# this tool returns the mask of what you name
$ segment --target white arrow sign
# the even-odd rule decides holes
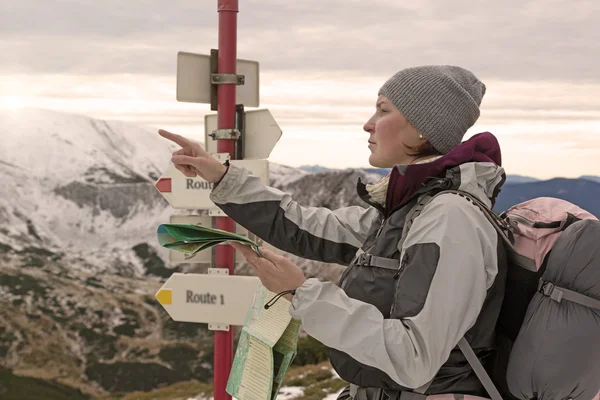
[[[214,209],[218,207],[211,201],[209,197],[214,185],[199,177],[191,178],[184,175],[171,164],[165,173],[159,178],[155,184],[157,189],[170,204],[173,208],[186,209]],[[249,170],[253,175],[258,176],[265,185],[269,185],[268,160],[232,160],[231,163],[240,166]]]
[[[242,141],[244,155],[243,159],[267,159],[276,144],[282,135],[282,131],[276,122],[269,110],[255,110],[245,111],[244,130]],[[212,139],[209,135],[217,129],[217,114],[209,114],[205,116],[205,148],[210,153],[217,153],[217,141]]]
[[[255,295],[260,286],[260,281],[258,277],[242,276],[191,274],[174,273],[155,295],[156,298],[173,320],[181,322],[188,322],[235,325],[243,325],[248,311]]]
[[[182,102],[205,103],[211,104],[211,65],[210,56],[185,52],[178,52],[177,65],[176,100]],[[237,59],[236,68],[236,75],[244,75],[244,85],[236,85],[236,104],[243,104],[248,107],[259,107],[259,63],[255,61]]]

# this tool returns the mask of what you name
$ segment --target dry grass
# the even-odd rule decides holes
[[[135,392],[129,393],[123,396],[105,396],[97,398],[99,400],[185,400],[192,397],[196,397],[200,395],[205,398],[212,398],[213,388],[212,384],[203,383],[195,381],[187,381],[185,382],[181,382],[149,392]]]
[[[289,369],[283,384],[283,386],[299,386],[304,388],[304,395],[295,400],[321,400],[330,394],[335,393],[348,384],[335,376],[331,371],[331,366],[329,362],[324,362],[319,364],[295,367]],[[149,392],[135,392],[120,396],[107,396],[96,398],[99,400],[186,400],[190,398],[201,397],[207,399],[213,396],[213,389],[212,384],[202,383],[195,381],[188,381],[179,383]]]

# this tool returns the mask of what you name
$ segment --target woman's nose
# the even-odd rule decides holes
[[[364,124],[363,129],[365,131],[369,133],[373,133],[375,125],[372,120],[372,118],[371,118]]]

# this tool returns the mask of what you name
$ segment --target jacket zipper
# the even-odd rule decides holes
[[[404,273],[404,268],[408,262],[409,261],[409,257],[408,253],[405,253],[403,257],[399,268],[397,272],[393,275],[393,279],[395,280],[399,280],[402,275],[403,271]]]
[[[400,264],[400,266],[397,272],[393,275],[393,279],[397,281],[398,280],[400,279],[405,269],[405,267],[409,260],[409,255],[405,251],[405,253]],[[393,301],[391,306],[390,309],[390,315],[394,313],[395,307],[395,301]]]
[[[377,231],[375,238],[376,239],[378,238],[382,231],[384,226],[387,219],[385,218],[383,218],[383,219],[380,226]]]

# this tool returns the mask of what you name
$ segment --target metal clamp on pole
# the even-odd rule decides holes
[[[214,140],[219,140],[223,139],[230,140],[237,140],[240,136],[240,132],[239,130],[234,128],[235,129],[218,129],[209,134],[210,137]]]
[[[219,73],[218,63],[219,55],[219,50],[215,49],[211,49],[210,63],[211,65],[211,73],[210,77],[211,81],[211,110],[218,110],[217,90],[220,85],[245,85],[245,75],[230,73]],[[233,63],[237,62],[234,58]]]
[[[211,73],[211,84],[219,85],[220,84],[229,84],[244,85],[245,81],[245,76],[243,75],[231,74],[227,74]]]

